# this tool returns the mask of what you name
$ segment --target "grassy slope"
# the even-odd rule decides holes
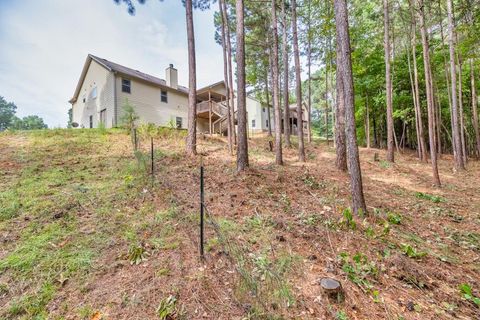
[[[246,317],[387,319],[472,318],[480,316],[475,304],[462,298],[457,286],[463,283],[473,284],[474,294],[479,295],[480,198],[477,190],[480,170],[478,163],[471,163],[469,173],[451,174],[449,158],[441,161],[443,189],[431,189],[429,165],[416,162],[410,155],[399,156],[396,165],[373,161],[373,151],[362,150],[362,166],[370,216],[349,218],[348,211],[348,177],[333,168],[334,152],[328,146],[316,144],[308,147],[308,162],[304,165],[295,162],[295,150],[286,151],[287,166],[281,168],[273,166],[273,154],[268,152],[265,137],[252,138],[250,145],[252,168],[247,174],[236,175],[234,160],[227,153],[224,140],[199,140],[206,166],[206,203],[214,222],[207,225],[206,262],[198,260],[198,160],[183,158],[183,137],[165,134],[155,139],[157,176],[153,182],[146,173],[144,157],[139,153],[135,159],[127,136],[118,131],[74,130],[56,130],[0,135],[0,242],[0,319],[90,318],[98,311],[107,319],[135,319],[156,318],[158,305],[171,295],[176,297],[175,313],[184,318],[240,319]],[[343,304],[330,301],[321,294],[318,279],[325,276],[334,277],[342,282],[347,295]]]

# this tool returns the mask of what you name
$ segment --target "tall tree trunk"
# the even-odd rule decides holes
[[[226,92],[227,114],[227,125],[228,143],[230,154],[233,155],[233,148],[232,125],[231,116],[230,109],[231,111],[230,104],[234,102],[229,99],[232,85],[228,79],[228,62],[226,42],[226,27],[223,10],[223,4],[224,0],[219,0],[219,11],[221,15],[222,24],[221,29],[222,46],[224,66],[224,79],[226,86]]]
[[[352,210],[356,214],[366,213],[366,206],[363,193],[363,188],[359,154],[356,137],[355,115],[353,79],[351,57],[350,38],[349,34],[347,5],[346,0],[334,0],[335,12],[335,16],[337,35],[337,44],[340,48],[340,63],[341,83],[344,98],[346,125],[346,136],[348,155],[348,166],[350,177],[350,183],[352,199]]]
[[[434,127],[434,108],[432,87],[431,83],[432,81],[431,76],[430,63],[430,59],[429,46],[427,38],[427,31],[424,19],[424,9],[423,0],[417,0],[419,10],[418,15],[420,24],[420,28],[422,40],[425,79],[426,83],[427,109],[428,113],[428,127],[429,131],[430,153],[433,175],[433,183],[437,186],[441,186],[438,170],[437,159],[436,145],[434,139],[435,132]]]
[[[329,86],[328,76],[329,74],[329,65],[326,65],[326,69],[325,86],[325,136],[327,144],[328,147],[329,143],[329,112],[328,114],[329,108],[328,98]]]
[[[419,116],[417,103],[415,86],[413,78],[411,64],[410,59],[410,55],[408,45],[407,47],[407,59],[409,75],[411,87],[413,104],[414,104],[415,123],[417,142],[417,154],[419,159],[422,159],[422,149],[420,141],[419,128]]]
[[[272,136],[272,132],[271,128],[272,124],[271,123],[270,106],[269,95],[270,95],[268,87],[269,82],[268,69],[268,67],[265,76],[265,96],[267,107],[268,117],[267,115],[268,123],[268,135],[271,136]]]
[[[456,170],[465,170],[465,165],[463,159],[462,151],[462,147],[460,135],[460,130],[458,114],[457,83],[456,68],[455,59],[454,36],[455,32],[453,23],[452,4],[451,0],[447,0],[447,14],[448,18],[449,40],[450,64],[451,86],[452,108],[452,134],[454,143],[454,164]]]
[[[465,138],[465,133],[463,106],[462,82],[462,62],[457,52],[458,70],[458,106],[459,110],[460,130],[460,134],[462,149],[462,155],[463,163],[466,164],[467,162],[466,141]]]
[[[341,66],[342,62],[341,57],[341,52],[340,45],[337,40],[337,46],[336,50],[337,54],[336,62],[336,98],[335,121],[335,132],[336,154],[336,167],[340,170],[347,171],[346,145],[345,128],[345,109],[344,92],[342,77]]]
[[[418,117],[418,121],[419,129],[418,133],[420,137],[420,147],[422,151],[422,155],[421,160],[427,162],[428,160],[428,155],[423,127],[423,123],[419,90],[419,81],[417,64],[416,49],[416,26],[415,19],[413,13],[413,6],[412,9],[412,18],[414,22],[412,38],[412,54],[414,74],[415,95]]]
[[[246,104],[245,75],[245,46],[244,23],[244,5],[243,0],[236,0],[236,4],[237,24],[236,28],[237,40],[237,50],[236,54],[237,68],[237,102],[238,124],[238,135],[237,158],[237,171],[243,171],[249,166],[248,151],[247,121]]]
[[[229,94],[231,121],[232,136],[232,140],[235,145],[237,143],[235,125],[235,112],[233,82],[232,54],[231,44],[230,27],[229,21],[226,1],[222,0],[222,17],[225,25],[226,47],[227,51],[228,67],[228,80],[230,87]]]
[[[368,95],[367,93],[365,100],[366,115],[365,120],[366,141],[366,146],[369,150],[370,148],[370,121],[369,112],[368,99]]]
[[[307,139],[308,143],[312,143],[311,128],[311,100],[312,102],[311,95],[311,0],[309,0],[308,3],[308,24],[307,29],[308,27],[307,34],[308,39],[307,48],[307,53],[308,75],[308,98],[307,119]],[[327,127],[328,129],[328,124]]]
[[[279,83],[278,85],[279,78],[278,55],[278,42],[277,23],[276,0],[271,0],[272,20],[272,29],[273,43],[272,54],[270,55],[272,59],[272,83],[273,101],[275,117],[275,151],[276,159],[275,161],[277,165],[283,165],[282,147],[281,126],[281,113],[279,101]]]
[[[296,0],[292,0],[292,22],[293,36],[294,58],[295,63],[296,85],[297,124],[298,146],[298,153],[299,161],[305,162],[304,138],[303,123],[302,97],[301,82],[301,70],[299,54],[298,38],[297,21],[296,4]]]
[[[472,106],[472,123],[474,130],[475,135],[476,153],[477,158],[479,158],[480,156],[480,135],[478,119],[478,109],[477,111],[478,104],[476,92],[475,82],[474,67],[473,58],[471,58],[470,61],[470,66],[471,88],[471,92],[472,98],[471,96]]]
[[[384,14],[384,40],[385,62],[386,86],[386,100],[387,108],[386,106],[387,124],[387,161],[394,162],[394,129],[393,116],[392,93],[392,85],[390,61],[390,54],[389,23],[389,15],[388,0],[383,0]]]
[[[283,117],[284,134],[285,140],[285,147],[289,148],[291,147],[290,130],[290,121],[289,98],[289,69],[288,46],[288,25],[287,14],[285,8],[285,0],[281,0],[282,19],[283,31],[282,44],[283,66],[284,70],[283,93],[283,104],[284,108]]]
[[[185,0],[186,16],[187,33],[188,51],[189,76],[188,113],[188,132],[186,140],[186,154],[191,156],[196,155],[196,124],[197,120],[196,107],[196,69],[195,46],[193,16],[192,0]]]

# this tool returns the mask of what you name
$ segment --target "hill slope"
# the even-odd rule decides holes
[[[251,169],[246,174],[236,174],[234,157],[229,156],[223,139],[199,139],[199,147],[205,162],[206,205],[209,215],[206,226],[206,254],[204,262],[198,258],[199,186],[199,159],[188,159],[183,156],[184,138],[178,133],[165,132],[155,137],[155,178],[149,176],[148,139],[141,140],[140,151],[134,156],[129,137],[120,131],[74,130],[53,130],[0,135],[0,242],[0,318],[11,319],[99,319],[157,319],[162,312],[186,319],[252,319],[265,318],[306,319],[419,319],[480,318],[479,307],[460,292],[459,285],[470,284],[474,296],[480,296],[480,195],[478,191],[480,164],[470,162],[468,172],[453,175],[447,155],[439,162],[443,189],[431,188],[430,165],[418,162],[411,154],[399,155],[395,165],[372,160],[374,151],[384,156],[383,150],[361,150],[362,166],[369,216],[351,217],[347,208],[349,204],[348,176],[334,169],[334,149],[319,142],[307,146],[308,163],[296,163],[296,150],[287,150],[285,167],[273,166],[274,154],[268,151],[266,137],[250,138]],[[344,301],[333,301],[324,296],[318,283],[321,277],[333,277],[341,282],[345,292]]]

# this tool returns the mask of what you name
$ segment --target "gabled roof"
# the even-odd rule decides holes
[[[99,57],[89,54],[84,65],[83,69],[74,94],[72,98],[69,102],[72,103],[76,101],[80,92],[81,87],[91,62],[93,60],[100,64],[109,71],[110,71],[149,83],[158,86],[168,88],[168,89],[177,91],[184,94],[188,94],[188,88],[179,85],[177,89],[168,86],[165,80],[124,66]]]

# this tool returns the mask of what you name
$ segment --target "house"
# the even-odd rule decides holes
[[[123,107],[127,102],[133,106],[139,117],[139,123],[152,123],[159,126],[166,126],[180,128],[187,128],[188,106],[188,88],[178,84],[178,70],[171,64],[165,69],[165,80],[89,54],[85,62],[73,96],[70,100],[72,107],[72,121],[82,128],[95,128],[102,125],[108,128],[120,126],[123,112]],[[197,90],[197,133],[226,134],[227,124],[226,87],[224,81],[220,81]],[[246,102],[249,134],[268,131],[268,125],[274,127],[274,117],[272,108],[251,97],[247,97]],[[235,102],[235,119],[236,123],[236,100]],[[270,114],[271,123],[269,123],[268,111]]]

